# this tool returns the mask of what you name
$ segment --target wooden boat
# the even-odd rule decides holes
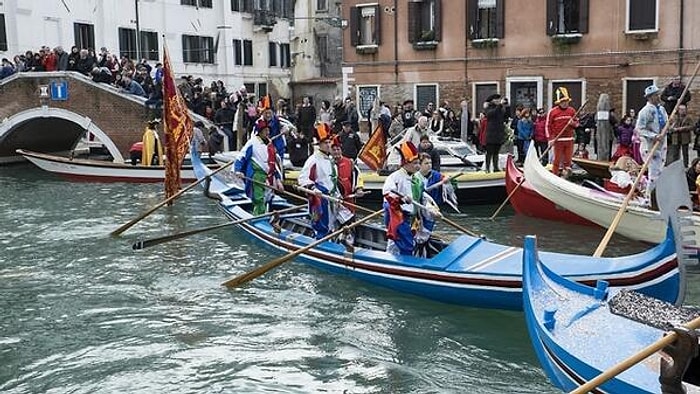
[[[158,183],[163,182],[165,171],[164,166],[144,166],[98,160],[71,158],[18,149],[18,153],[43,170],[56,174],[64,178],[75,181],[104,182]],[[190,183],[196,180],[191,165],[184,165],[181,171],[181,182]],[[211,164],[211,168],[217,168],[219,164]]]
[[[538,160],[534,151],[530,150],[527,155],[524,170],[526,178],[535,191],[547,199],[564,208],[605,228],[609,227],[621,206],[624,196],[616,193],[593,189],[578,185],[556,176],[543,167]],[[631,239],[653,243],[661,242],[665,236],[666,225],[663,215],[658,211],[654,211],[639,203],[631,203],[625,212],[616,228],[616,232]],[[673,174],[672,178],[663,176],[657,181],[657,190],[666,190],[680,193],[674,197],[678,207],[693,208],[687,193],[687,184],[681,163],[674,163],[667,167]],[[684,221],[684,236],[683,243],[684,247],[696,248],[700,243],[700,216],[688,213]]]
[[[595,225],[595,224],[550,201],[535,191],[524,177],[522,171],[516,167],[512,155],[509,155],[506,164],[506,191],[509,196],[517,188],[514,194],[511,196],[509,201],[513,208],[518,214],[549,220],[582,225]]]
[[[299,259],[313,266],[400,291],[445,302],[480,307],[521,310],[522,248],[494,244],[484,239],[463,235],[450,242],[433,239],[429,242],[430,257],[398,256],[387,253],[385,228],[380,225],[363,225],[357,227],[353,253],[339,243],[327,241],[303,253]],[[559,273],[589,284],[598,279],[609,280],[612,286],[629,286],[670,302],[678,302],[680,295],[678,290],[684,280],[675,251],[676,242],[671,232],[666,241],[640,254],[614,258],[604,258],[558,253],[543,253],[543,258]],[[264,219],[244,223],[240,226],[251,238],[282,253],[296,251],[315,241],[305,208],[298,213],[280,215],[274,224]],[[242,185],[227,180],[228,175],[220,173],[212,176],[208,192],[218,196],[218,206],[229,219],[236,220],[252,217],[250,200],[243,194]],[[193,170],[200,179],[212,173],[193,155]],[[272,203],[272,210],[278,210],[292,205],[276,196]]]
[[[524,310],[531,342],[542,367],[553,384],[566,392],[570,392],[664,336],[664,331],[610,312],[626,309],[619,307],[627,303],[629,310],[643,310],[647,315],[655,309],[646,306],[663,304],[656,300],[650,300],[631,292],[609,288],[606,282],[598,282],[591,287],[570,281],[553,272],[549,264],[539,262],[535,237],[527,237],[525,244],[523,276],[523,294]],[[593,392],[600,393],[660,393],[659,374],[659,354],[657,353],[612,379]],[[700,387],[688,385],[689,392],[693,387],[700,392]],[[666,309],[679,310],[667,304]],[[672,314],[664,314],[667,319]]]
[[[604,179],[608,179],[612,177],[612,176],[609,170],[610,166],[610,162],[587,159],[574,157],[572,161],[583,169],[591,175],[592,177]]]

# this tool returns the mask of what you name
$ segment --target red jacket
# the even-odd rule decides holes
[[[545,126],[545,130],[549,141],[552,141],[559,136],[558,141],[574,141],[574,131],[577,126],[578,128],[578,119],[575,118],[576,112],[571,106],[564,109],[557,105],[550,109],[547,115]],[[562,130],[567,124],[571,118],[574,118],[569,124],[567,128],[562,133]]]

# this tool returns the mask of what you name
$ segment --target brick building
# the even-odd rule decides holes
[[[686,84],[700,58],[700,29],[694,23],[694,16],[700,15],[700,2],[687,0],[550,0],[543,1],[469,0],[450,1],[442,0],[386,0],[373,3],[351,0],[343,2],[343,17],[349,20],[349,28],[344,31],[344,68],[346,80],[351,81],[354,94],[360,105],[375,93],[384,101],[394,103],[409,98],[416,100],[416,108],[422,108],[428,101],[439,102],[447,99],[454,108],[465,96],[470,102],[470,109],[477,113],[485,96],[498,92],[508,97],[513,105],[520,103],[532,107],[549,107],[553,90],[560,86],[567,86],[577,105],[589,98],[593,109],[600,93],[610,93],[613,106],[619,109],[640,108],[644,102],[641,91],[652,82],[663,88],[674,75],[682,75]],[[699,97],[690,103],[690,111],[699,112]],[[693,92],[697,83],[690,85]]]

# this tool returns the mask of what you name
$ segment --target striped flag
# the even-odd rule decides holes
[[[163,111],[165,143],[165,153],[167,160],[165,164],[165,197],[169,198],[179,191],[181,182],[180,172],[184,157],[188,150],[193,128],[193,123],[184,100],[175,84],[172,67],[167,47],[164,42],[163,81]]]
[[[357,157],[370,167],[372,170],[377,171],[384,167],[387,157],[387,152],[386,148],[387,140],[387,136],[381,122],[378,122],[377,126],[370,136],[369,139],[361,149]]]

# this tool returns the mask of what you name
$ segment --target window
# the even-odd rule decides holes
[[[658,0],[627,0],[627,20],[627,31],[654,31],[658,30]]]
[[[441,0],[425,0],[421,1],[408,2],[408,38],[410,43],[440,41],[441,39]]]
[[[120,28],[118,29],[119,45],[119,51],[120,57],[125,56],[130,59],[137,59],[136,46],[136,38],[135,29]]]
[[[283,68],[289,68],[291,65],[291,55],[290,46],[289,42],[284,44],[280,44],[280,66]]]
[[[474,110],[473,114],[478,114],[483,111],[483,104],[490,95],[498,93],[498,83],[479,83],[474,85]]]
[[[238,39],[234,39],[233,41],[233,45],[234,65],[235,65],[239,66],[243,64],[242,43],[242,41]]]
[[[213,64],[214,62],[213,37],[198,36],[182,35],[183,55],[183,61],[186,63],[208,63]]]
[[[655,80],[651,79],[627,79],[625,81],[624,104],[625,106],[622,111],[616,111],[621,115],[627,113],[630,109],[634,109],[637,112],[646,105],[646,100],[644,97],[644,91],[647,86],[655,84]]]
[[[468,33],[469,39],[473,40],[499,38],[504,38],[504,0],[479,0],[470,3],[467,10],[468,14]]]
[[[416,103],[415,107],[418,111],[426,108],[428,103],[432,103],[434,104],[438,102],[438,87],[435,83],[430,85],[416,85],[415,88]]]
[[[94,33],[94,25],[90,24],[74,23],[74,32],[75,46],[81,49],[95,48]]]
[[[547,0],[547,34],[551,36],[565,34],[582,34],[588,32],[588,20],[589,0]]]
[[[136,36],[135,29],[123,28],[118,28],[119,48],[119,52],[120,56],[126,56],[131,59],[145,58],[149,60],[158,60],[159,58],[158,40],[156,32],[140,32],[140,45],[141,51],[137,54],[136,47]]]
[[[272,1],[274,0],[255,0],[254,3],[254,10],[259,11],[272,11]]]
[[[322,62],[325,62],[329,60],[328,44],[329,40],[327,35],[320,35],[322,36],[317,36],[317,52],[319,57]]]
[[[232,11],[241,12],[252,13],[253,11],[254,5],[253,0],[231,0],[231,9]]]
[[[377,97],[379,97],[380,90],[380,86],[376,85],[369,85],[365,86],[357,86],[357,109],[360,115],[364,120],[369,112],[372,108],[374,104]]]
[[[186,5],[204,8],[212,8],[212,0],[181,0],[181,5]]]
[[[268,51],[269,67],[275,67],[278,65],[277,62],[277,44],[272,42],[269,42],[268,47]]]
[[[328,11],[328,0],[317,0],[316,5],[316,11],[321,11],[325,12]]]
[[[8,51],[7,35],[6,31],[5,18],[4,14],[0,14],[0,51]]]
[[[141,57],[150,60],[159,60],[158,36],[157,32],[141,31],[140,34],[140,39]]]
[[[257,95],[258,97],[262,97],[268,94],[267,83],[258,83],[257,86]],[[270,104],[273,105],[273,103]]]
[[[246,66],[253,66],[253,49],[252,40],[243,40],[243,65]]]
[[[367,46],[371,45],[376,46],[380,44],[380,28],[379,19],[380,11],[378,5],[368,5],[370,6],[351,7],[350,14],[350,22],[351,44],[354,46]]]

